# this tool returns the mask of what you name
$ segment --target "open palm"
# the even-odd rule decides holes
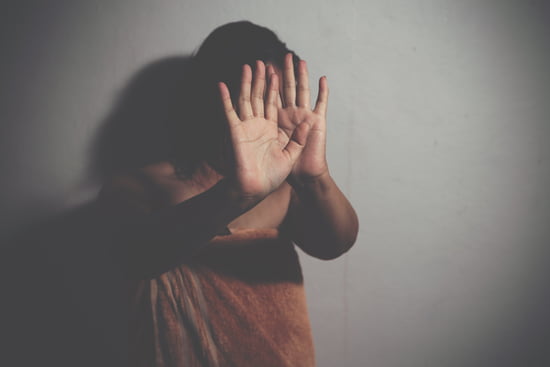
[[[238,101],[238,113],[234,109],[227,86],[223,83],[219,84],[220,92],[229,128],[234,155],[234,179],[239,189],[244,196],[261,199],[280,186],[290,173],[305,146],[311,125],[297,123],[283,129],[278,124],[278,111],[277,102],[279,98],[278,78],[276,74],[270,74],[267,93],[264,93],[266,83],[265,76],[265,65],[258,60],[253,79],[251,67],[244,64],[241,82],[241,89]]]
[[[319,81],[319,90],[317,100],[313,111],[310,106],[310,94],[307,67],[305,61],[301,60],[298,66],[298,83],[296,83],[292,55],[288,54],[285,59],[283,74],[283,98],[278,104],[278,125],[288,134],[302,123],[306,123],[311,127],[306,145],[294,165],[292,175],[299,179],[315,178],[328,171],[326,159],[326,113],[328,98],[328,88],[326,78],[322,77]],[[270,69],[269,73],[274,72]]]

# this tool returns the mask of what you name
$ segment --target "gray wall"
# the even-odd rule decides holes
[[[144,67],[163,58],[191,53],[213,28],[228,21],[246,19],[271,27],[309,63],[312,78],[327,74],[330,88],[328,155],[332,173],[357,210],[361,226],[357,245],[346,255],[329,263],[302,256],[318,366],[424,367],[429,366],[541,366],[550,353],[543,348],[549,337],[550,214],[550,43],[550,5],[543,1],[453,1],[449,0],[289,1],[139,1],[48,1],[49,5],[13,3],[2,8],[0,143],[2,179],[0,225],[3,233],[92,199],[100,186],[90,170],[92,144],[101,124],[130,78]]]

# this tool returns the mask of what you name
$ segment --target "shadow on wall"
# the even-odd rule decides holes
[[[2,316],[0,321],[3,344],[0,356],[0,366],[123,366],[127,364],[127,298],[124,273],[114,254],[115,245],[112,240],[109,220],[97,203],[91,202],[52,218],[43,219],[23,226],[3,240],[1,261]],[[189,64],[189,57],[171,57],[153,63],[145,67],[133,77],[115,103],[112,111],[102,125],[92,147],[92,158],[90,178],[106,179],[112,174],[166,158],[170,144],[176,137],[168,135],[167,123],[181,121],[185,110],[185,74]]]
[[[177,138],[171,133],[174,122],[185,121],[187,87],[188,76],[186,72],[189,67],[190,57],[169,57],[153,63],[145,67],[133,77],[124,90],[114,108],[102,124],[92,149],[91,173],[104,179],[117,172],[140,167],[150,163],[166,160],[171,153],[171,148],[175,143]]]

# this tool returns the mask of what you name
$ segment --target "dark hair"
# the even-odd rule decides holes
[[[271,63],[282,69],[285,55],[291,51],[296,64],[300,58],[282,42],[274,32],[267,28],[245,21],[240,21],[222,25],[209,34],[192,58],[186,97],[187,121],[176,121],[172,131],[181,139],[174,145],[172,162],[176,168],[176,173],[182,177],[190,177],[202,162],[206,161],[216,169],[225,164],[229,164],[227,150],[229,146],[227,128],[218,92],[218,82],[225,82],[229,88],[233,99],[239,94],[242,65],[247,64],[254,68],[256,60]]]

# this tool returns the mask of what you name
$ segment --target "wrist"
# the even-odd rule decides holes
[[[225,177],[222,181],[225,188],[227,199],[239,208],[243,212],[247,211],[259,203],[263,199],[263,195],[254,195],[247,193],[243,192],[240,186],[235,181]]]
[[[330,186],[333,181],[329,171],[328,167],[320,173],[315,175],[295,175],[297,174],[290,175],[288,181],[293,187],[297,192],[305,191],[326,191]]]

